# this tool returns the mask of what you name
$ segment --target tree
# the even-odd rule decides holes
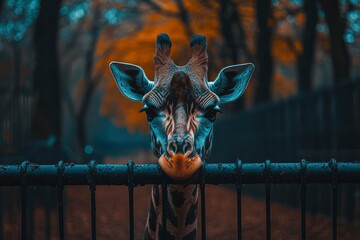
[[[0,0],[0,15],[1,15],[4,5],[4,0]]]
[[[152,10],[157,12],[166,16],[172,17],[180,19],[184,26],[186,33],[186,35],[190,38],[194,35],[193,28],[192,30],[191,23],[191,19],[189,13],[189,12],[186,8],[183,0],[174,0],[174,3],[176,8],[176,12],[171,11],[167,8],[168,6],[159,5],[156,0],[143,0],[143,2],[150,6]]]
[[[186,8],[185,8],[183,0],[175,0],[176,5],[179,12],[179,17],[183,23],[185,27],[186,31],[187,34],[189,38],[193,36],[194,34],[194,33],[190,24],[190,19],[189,14]]]
[[[102,30],[108,26],[113,26],[124,20],[125,16],[128,18],[132,16],[135,18],[130,18],[134,25],[136,25],[135,17],[138,16],[139,10],[136,6],[137,1],[126,1],[122,4],[112,4],[111,1],[107,2],[93,1],[88,10],[86,18],[90,21],[89,32],[89,44],[86,50],[85,55],[84,80],[84,88],[80,98],[80,102],[76,116],[76,128],[79,147],[82,149],[87,145],[86,128],[86,118],[90,105],[93,94],[100,82],[100,76],[95,76],[93,72],[95,52],[96,50],[98,41]],[[194,34],[190,23],[190,16],[182,0],[177,0],[174,2],[177,9],[176,13],[169,11],[156,3],[158,2],[147,0],[149,1],[143,1],[154,10],[170,16],[179,18],[182,22],[189,38]],[[120,15],[121,17],[115,16]]]
[[[241,53],[246,57],[247,61],[252,62],[252,56],[246,44],[246,39],[245,32],[242,25],[240,13],[238,9],[238,4],[232,0],[230,1],[226,0],[222,0],[220,4],[220,10],[219,14],[222,37],[224,38],[226,56],[229,56],[231,64],[235,64],[239,63]],[[233,103],[232,106],[233,110],[241,110],[244,106],[244,98],[240,98],[240,99]]]
[[[321,6],[324,11],[327,24],[329,28],[329,33],[331,48],[331,57],[333,65],[335,81],[341,81],[349,78],[350,72],[350,60],[348,51],[343,37],[345,32],[346,26],[346,19],[340,15],[340,8],[338,0],[320,0]]]
[[[140,31],[124,37],[115,41],[107,43],[115,46],[111,54],[107,59],[102,59],[108,63],[113,60],[125,61],[141,66],[144,70],[149,78],[152,79],[154,63],[153,58],[156,37],[159,33],[164,32],[168,33],[173,41],[172,53],[172,59],[179,65],[187,63],[191,55],[189,44],[190,40],[187,29],[179,15],[178,7],[175,1],[156,1],[146,0],[142,7],[152,10],[144,14],[144,22]],[[209,64],[209,80],[215,79],[217,72],[225,64],[222,58],[218,54],[220,51],[222,41],[219,34],[219,7],[215,1],[211,7],[205,7],[197,1],[183,1],[190,20],[192,31],[197,33],[206,35],[208,44]],[[130,132],[148,132],[148,125],[143,114],[138,112],[142,105],[137,102],[134,102],[122,97],[117,88],[113,80],[107,82],[105,92],[102,101],[101,114],[110,118],[114,124],[128,128]],[[107,68],[105,74],[109,74]],[[105,76],[110,79],[110,75]]]
[[[303,50],[298,59],[298,91],[301,92],[307,91],[311,89],[311,82],[312,70],[314,55],[314,51],[316,36],[316,27],[318,20],[318,14],[317,1],[309,0],[305,0],[303,6],[306,17],[306,21],[304,29],[302,35],[303,46]]]
[[[39,11],[39,0],[29,0],[19,1],[9,0],[0,2],[0,44],[2,48],[9,47],[11,53],[10,62],[12,62],[10,69],[4,69],[7,73],[9,77],[5,77],[1,82],[1,86],[0,117],[0,122],[4,123],[8,122],[10,124],[1,125],[2,136],[8,152],[19,151],[26,144],[29,137],[28,123],[30,117],[27,115],[23,116],[24,112],[28,109],[26,104],[20,99],[30,99],[28,88],[24,88],[25,85],[29,86],[31,81],[25,81],[27,76],[24,70],[29,70],[29,66],[24,66],[23,62],[29,61],[29,56],[31,52],[24,48],[29,45],[29,41],[24,40],[24,39],[37,16]]]
[[[238,63],[240,55],[244,55],[247,60],[251,62],[253,59],[252,55],[249,50],[246,43],[246,36],[241,19],[240,11],[238,9],[238,3],[232,0],[230,1],[222,0],[220,4],[220,12],[219,14],[220,18],[221,32],[227,46],[227,55],[230,56],[232,64]]]
[[[20,77],[22,61],[22,54],[20,50],[20,45],[25,35],[28,31],[31,26],[38,15],[39,11],[39,0],[24,0],[19,3],[15,1],[11,0],[5,1],[0,1],[0,39],[6,43],[8,43],[12,49],[14,65],[13,72],[13,82],[8,84],[14,89],[18,89],[21,80]]]
[[[80,83],[78,85],[79,91],[74,101],[67,99],[67,106],[70,107],[75,121],[76,143],[80,150],[83,151],[84,147],[88,144],[86,126],[86,121],[92,98],[98,86],[101,82],[101,74],[94,71],[95,66],[99,58],[105,58],[112,50],[111,46],[107,49],[103,51],[100,57],[97,52],[99,39],[104,30],[108,30],[114,34],[110,37],[120,38],[124,35],[131,33],[128,31],[117,31],[121,34],[115,32],[117,26],[121,23],[126,22],[132,22],[132,26],[137,26],[136,21],[138,9],[136,5],[136,1],[101,1],[97,0],[90,2],[71,2],[67,5],[64,5],[61,10],[61,14],[66,18],[67,28],[77,26],[76,30],[71,29],[68,38],[70,38],[66,47],[66,52],[75,52],[78,54],[83,54],[84,65]],[[84,48],[84,52],[78,51],[80,45],[84,44],[80,40],[86,43]],[[70,58],[74,56],[69,54]],[[67,65],[66,68],[71,67]],[[70,86],[74,86],[72,83]]]
[[[258,32],[257,41],[257,82],[255,88],[255,103],[259,104],[270,100],[271,96],[270,92],[271,92],[270,84],[271,82],[273,70],[273,63],[271,55],[272,24],[271,19],[272,16],[271,11],[271,0],[257,0],[256,4]]]
[[[34,86],[35,97],[35,111],[32,123],[33,137],[36,139],[44,139],[52,135],[59,137],[61,136],[61,117],[60,94],[60,84],[57,47],[58,31],[59,12],[61,0],[47,1],[49,0],[41,0],[39,16],[37,20],[34,35],[34,40],[36,55],[36,64],[34,74]]]
[[[93,16],[91,20],[91,24],[89,33],[90,35],[90,42],[85,54],[85,58],[84,79],[86,83],[85,89],[80,101],[80,105],[78,113],[76,118],[77,132],[79,146],[82,150],[87,143],[86,139],[85,124],[85,120],[89,107],[93,93],[99,82],[99,79],[95,79],[92,77],[92,73],[94,62],[94,55],[99,37],[101,30],[101,26],[98,20],[101,19],[101,13],[99,7],[99,1],[94,1],[93,11]]]

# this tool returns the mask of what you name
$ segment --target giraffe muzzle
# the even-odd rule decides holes
[[[196,153],[192,158],[187,155],[181,153],[175,154],[171,154],[170,158],[168,155],[164,153],[161,157],[160,157],[158,162],[163,171],[171,178],[175,180],[185,180],[189,178],[200,168],[202,163],[201,160],[200,156]]]

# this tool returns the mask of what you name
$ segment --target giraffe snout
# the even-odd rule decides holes
[[[159,159],[159,165],[168,176],[176,180],[184,180],[192,176],[201,166],[201,159],[199,155],[194,151],[194,146],[193,142],[190,137],[184,137],[180,138],[176,136],[174,136],[169,139],[167,147],[167,152],[162,155]]]
[[[177,154],[182,154],[188,157],[193,153],[193,145],[192,141],[189,140],[191,139],[186,138],[188,139],[173,139],[168,142],[167,151],[170,156],[173,156]]]

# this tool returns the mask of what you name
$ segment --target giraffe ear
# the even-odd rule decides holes
[[[251,63],[246,63],[244,64],[232,65],[222,69],[217,77],[214,82],[209,82],[209,87],[211,91],[218,95],[222,103],[230,102],[235,100],[241,96],[244,92],[252,75],[254,71],[255,66]]]
[[[110,69],[120,91],[128,98],[135,101],[141,101],[144,95],[150,91],[154,85],[152,81],[148,80],[142,68],[136,65],[120,62],[110,62]]]

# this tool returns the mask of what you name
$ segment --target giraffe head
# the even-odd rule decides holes
[[[178,66],[170,59],[171,41],[168,35],[160,34],[157,38],[155,56],[155,74],[154,81],[149,80],[141,67],[131,64],[119,62],[110,62],[110,68],[120,91],[129,99],[142,102],[143,107],[140,111],[145,111],[150,127],[150,140],[154,154],[159,158],[158,163],[167,175],[176,180],[184,180],[190,177],[201,165],[201,161],[207,158],[211,152],[213,131],[213,126],[217,114],[220,110],[220,104],[233,101],[240,97],[244,92],[254,70],[254,65],[250,63],[234,65],[223,68],[213,82],[209,82],[207,77],[208,65],[207,44],[204,36],[196,35],[191,40],[192,57],[186,65]]]

